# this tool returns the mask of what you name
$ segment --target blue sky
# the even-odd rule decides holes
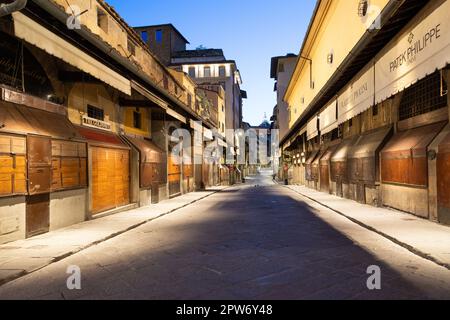
[[[272,56],[284,55],[288,53],[298,53],[315,5],[315,0],[218,0],[214,1],[202,0],[127,0],[107,0],[131,26],[171,23],[192,43],[187,49],[194,49],[200,45],[210,48],[222,48],[227,59],[236,60],[244,81],[242,88],[248,92],[248,99],[244,103],[244,121],[257,125],[263,121],[264,113],[270,118],[276,102],[276,98],[273,89],[273,81],[270,77],[270,60]]]

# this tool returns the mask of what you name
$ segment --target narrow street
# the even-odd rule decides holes
[[[243,185],[231,187],[186,207],[99,244],[0,287],[0,299],[263,299],[413,299],[450,298],[450,271],[416,255],[373,232],[368,230],[280,185],[273,184],[269,172],[264,172]],[[373,264],[381,268],[381,290],[368,290],[367,285],[367,268]],[[67,290],[68,266],[80,266],[82,290]]]

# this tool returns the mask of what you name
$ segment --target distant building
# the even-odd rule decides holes
[[[203,50],[188,50],[177,52],[172,56],[171,62],[171,66],[186,73],[199,85],[221,85],[225,91],[225,115],[226,113],[225,126],[226,129],[237,129],[242,127],[242,111],[243,101],[246,97],[246,92],[241,90],[242,81],[241,76],[235,61],[226,59],[221,49],[205,49]]]
[[[271,61],[271,78],[275,80],[275,85],[274,89],[277,93],[276,119],[274,118],[273,122],[276,122],[276,126],[280,131],[280,138],[283,138],[289,130],[289,115],[288,104],[285,102],[283,100],[285,94],[297,62],[297,55],[293,54],[289,54],[285,56],[273,57]]]
[[[186,50],[186,46],[190,42],[171,24],[165,24],[161,25],[147,26],[133,28],[140,35],[142,39],[150,48],[153,53],[157,55],[160,60],[166,65],[170,65],[172,55],[177,52]]]

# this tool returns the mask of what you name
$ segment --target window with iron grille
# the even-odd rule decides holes
[[[104,121],[104,110],[101,109],[93,106],[92,105],[88,105],[87,108],[88,117],[99,120]]]
[[[441,90],[441,73],[438,71],[413,85],[404,92],[399,108],[399,120],[404,120],[430,112],[447,106],[447,99],[446,95],[441,95],[441,91],[446,93],[447,85],[443,79],[442,80],[443,90]]]

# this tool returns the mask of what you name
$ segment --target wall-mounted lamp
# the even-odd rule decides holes
[[[327,56],[327,63],[331,65],[332,63],[333,65],[334,57],[333,53],[329,53]]]

